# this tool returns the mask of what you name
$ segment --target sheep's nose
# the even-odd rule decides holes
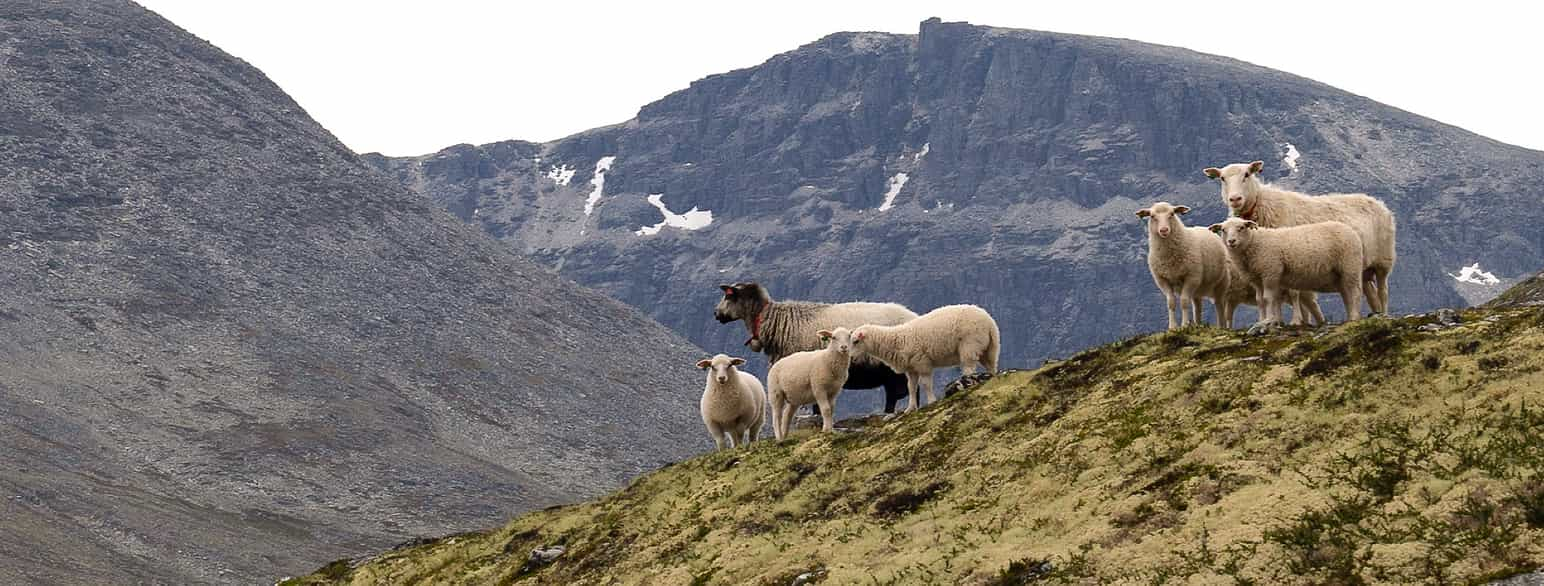
[[[727,381],[727,377],[725,376],[717,376],[717,381],[722,383]]]
[[[1231,203],[1235,205],[1242,203],[1242,197],[1238,196],[1228,198]]]
[[[1159,228],[1158,232],[1160,236],[1167,236],[1170,232],[1169,228],[1165,227],[1163,228]]]

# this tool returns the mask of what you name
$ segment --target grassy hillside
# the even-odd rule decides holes
[[[1322,332],[1290,332],[1260,338],[1208,328],[1139,337],[1092,350],[1030,372],[1010,372],[922,411],[854,433],[797,433],[792,440],[699,457],[639,478],[624,490],[592,502],[527,514],[498,529],[409,545],[368,559],[337,562],[293,583],[788,584],[800,578],[834,584],[1019,584],[1037,581],[1156,583],[1471,583],[1544,566],[1544,308],[1490,308],[1461,311],[1462,324],[1438,328],[1435,316],[1368,320]],[[548,564],[530,562],[531,550],[557,544],[567,551]]]

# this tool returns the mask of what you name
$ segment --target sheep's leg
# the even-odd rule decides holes
[[[784,438],[788,437],[791,432],[791,424],[796,410],[798,406],[790,402],[784,406],[781,415],[781,424]]]
[[[1317,302],[1317,293],[1310,291],[1304,291],[1301,295],[1302,302],[1308,313],[1316,325],[1321,326],[1326,325],[1328,322]]]
[[[1362,300],[1361,282],[1360,279],[1346,279],[1347,282],[1342,285],[1341,295],[1346,308],[1348,322],[1358,320],[1361,316],[1361,309],[1360,305]]]
[[[1170,290],[1166,288],[1162,290],[1166,298],[1167,307],[1168,327],[1169,330],[1177,329],[1178,325],[1175,314],[1177,302],[1176,295]]]
[[[716,450],[722,450],[724,442],[724,433],[721,427],[715,423],[709,422],[707,425],[709,431],[716,445]]]
[[[1388,281],[1391,269],[1380,267],[1375,270],[1375,278],[1377,282],[1377,287],[1380,300],[1380,312],[1387,315],[1389,311],[1389,296]]]
[[[1203,320],[1204,312],[1204,298],[1198,295],[1194,295],[1191,299],[1192,307],[1192,325],[1200,326],[1204,324]]]
[[[824,393],[817,391],[816,396],[817,403],[821,408],[820,415],[822,419],[822,431],[829,432],[833,431],[834,423],[833,408],[831,398]]]
[[[750,424],[750,425],[746,431],[747,437],[746,443],[751,443],[757,441],[759,438],[763,421],[761,417],[756,417]]]
[[[934,392],[934,385],[932,373],[930,370],[924,377],[921,377],[921,383],[925,388],[926,392],[927,402],[930,405],[936,402],[936,398]]]
[[[1233,325],[1233,314],[1235,307],[1231,302],[1218,302],[1214,299],[1214,306],[1218,315],[1218,326],[1224,329],[1232,329]]]
[[[969,376],[975,372],[982,350],[962,344],[959,356],[961,376]]]
[[[769,399],[770,407],[771,424],[773,429],[774,438],[779,441],[784,439],[784,431],[782,427],[782,413],[784,405],[784,401],[782,396],[778,394]]]
[[[917,408],[918,394],[917,381],[916,377],[909,373],[905,374],[907,386],[907,399],[908,403],[906,408],[902,413],[908,413],[913,411]]]
[[[1279,323],[1283,322],[1282,305],[1282,291],[1274,287],[1267,286],[1264,291],[1264,300],[1265,304],[1262,308],[1261,323],[1268,323],[1272,322]]]
[[[731,430],[725,433],[731,450],[735,449],[739,447],[740,434],[740,430]]]
[[[907,386],[905,377],[897,375],[895,376],[887,377],[884,384],[885,394],[885,408],[884,412],[887,414],[893,414],[896,409],[896,405],[907,393]]]

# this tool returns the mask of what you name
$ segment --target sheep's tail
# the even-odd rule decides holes
[[[1000,349],[1000,331],[994,321],[989,332],[988,344],[983,351],[983,362],[987,373],[994,374],[998,371],[998,365]]]

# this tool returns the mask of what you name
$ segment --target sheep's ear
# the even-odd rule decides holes
[[[741,366],[746,362],[743,358],[735,357],[730,360],[730,365],[735,366]]]
[[[1258,224],[1254,221],[1246,221],[1244,225],[1245,229],[1251,230],[1259,228]]]
[[[821,330],[817,332],[817,336],[823,341],[829,340],[832,336],[832,332],[825,330]]]
[[[722,291],[725,296],[730,296],[734,295],[735,291],[734,287],[730,285],[724,284],[717,285]]]
[[[1148,218],[1151,214],[1150,208],[1143,208],[1135,212],[1136,216],[1140,218]]]
[[[1223,230],[1223,225],[1219,223],[1209,226],[1210,231],[1217,234],[1221,234]]]
[[[1208,177],[1212,179],[1220,178],[1221,174],[1220,169],[1213,167],[1209,167],[1204,169],[1203,168],[1203,173]]]
[[[1192,210],[1186,206],[1181,205],[1175,207],[1175,213],[1182,215],[1187,214]]]
[[[864,340],[864,333],[860,331],[861,332],[854,332],[852,335],[852,339],[857,340]]]
[[[711,359],[703,359],[696,363],[697,368],[702,369],[708,369],[711,365]]]
[[[1263,161],[1255,161],[1251,163],[1249,169],[1250,173],[1258,173],[1262,171],[1264,165]]]

